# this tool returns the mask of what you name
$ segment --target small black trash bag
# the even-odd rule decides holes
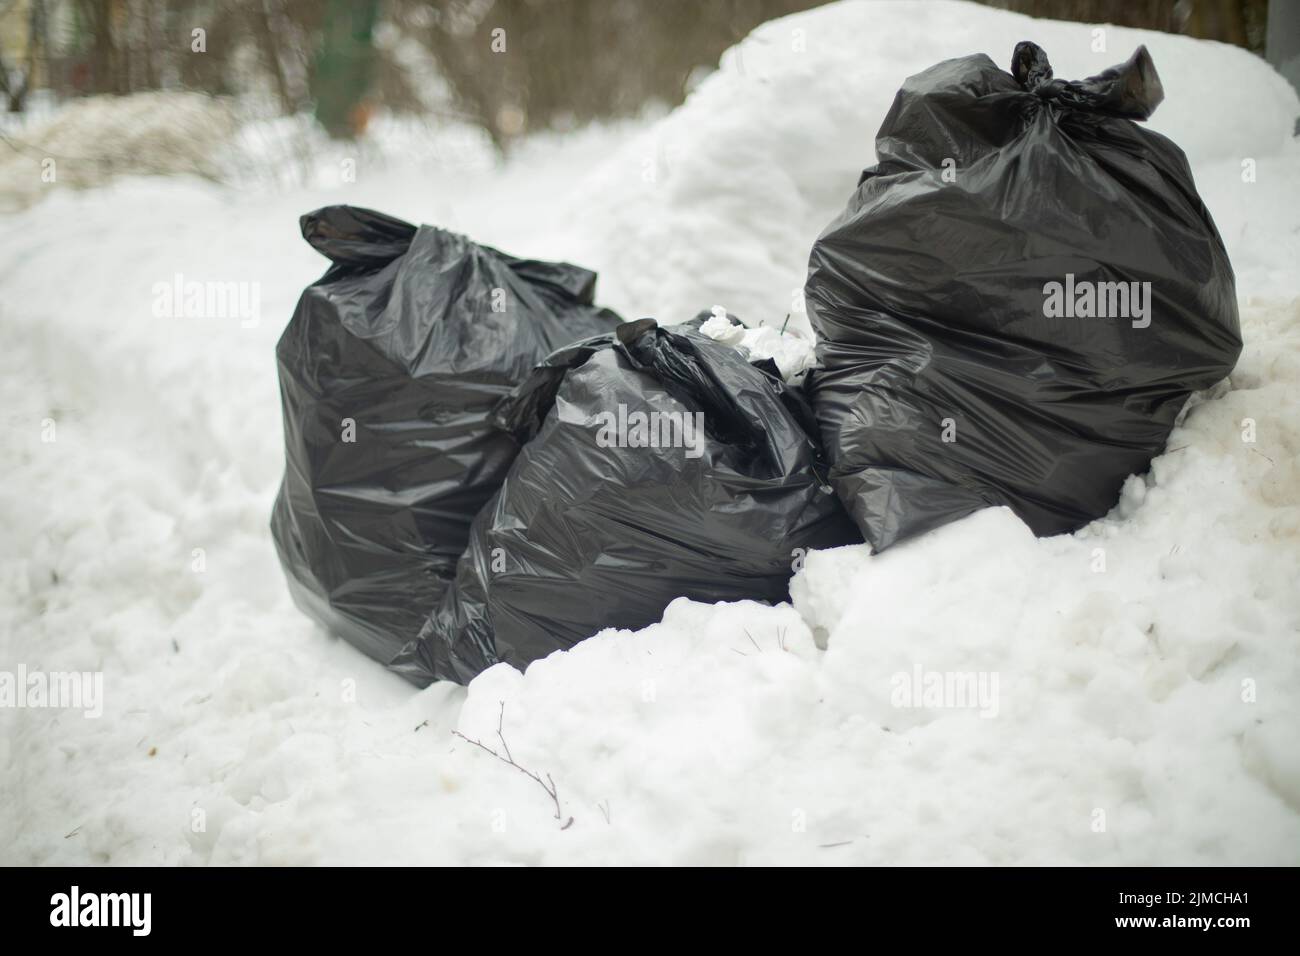
[[[614,327],[617,317],[591,305],[596,274],[572,265],[516,259],[442,229],[415,226],[369,210],[335,205],[301,217],[302,236],[333,263],[323,277],[305,290],[277,348],[288,465],[272,517],[273,535],[295,600],[307,614],[385,664],[415,637],[454,573],[474,516],[499,486],[518,448],[489,422],[490,409],[555,348]]]
[[[783,600],[801,551],[862,541],[819,471],[812,413],[769,361],[750,365],[740,353],[689,328],[664,329],[648,318],[558,352],[498,408],[498,422],[525,444],[500,491],[478,516],[454,583],[417,641],[392,666],[418,684],[439,678],[467,682],[487,667],[503,661],[519,668],[610,627],[639,628],[659,620],[667,604],[681,595],[702,601]]]
[[[808,382],[838,494],[876,551],[989,505],[1009,505],[1039,536],[1070,531],[1109,511],[1127,475],[1143,472],[1159,452],[1188,396],[1229,374],[1241,348],[1233,275],[1221,238],[1195,189],[1187,160],[1174,143],[1132,121],[1147,118],[1164,95],[1145,47],[1124,64],[1082,82],[1055,81],[1042,49],[1023,42],[1014,51],[1013,75],[1002,71],[984,54],[947,61],[905,81],[877,136],[878,166],[866,170],[846,210],[821,234],[811,253],[806,292],[821,367]]]

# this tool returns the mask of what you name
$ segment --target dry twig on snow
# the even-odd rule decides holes
[[[502,762],[514,768],[539,784],[555,804],[555,819],[559,820],[563,818],[556,785],[548,772],[545,780],[538,774],[520,765],[514,760],[503,732],[504,713],[505,701],[500,701],[501,707],[497,733],[505,756],[484,744],[479,739],[472,739],[457,731],[451,731],[454,735],[481,749]],[[567,829],[574,823],[571,815],[561,827],[562,830]]]

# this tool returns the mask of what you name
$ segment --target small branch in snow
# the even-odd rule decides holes
[[[603,804],[598,801],[597,806],[601,811],[605,819],[607,824],[611,823],[611,814],[608,800]]]
[[[545,780],[538,774],[518,764],[512,756],[503,732],[504,713],[505,701],[500,701],[501,706],[497,733],[505,756],[476,739],[472,739],[457,731],[452,731],[452,734],[481,749],[502,762],[514,768],[536,782],[544,790],[555,804],[555,819],[559,820],[563,818],[557,788],[550,774],[546,774]],[[560,828],[565,831],[573,824],[574,820],[571,815]]]
[[[786,628],[782,627],[777,629],[776,636],[776,642],[779,650],[785,651]],[[762,648],[752,634],[747,628],[742,628],[745,634],[755,648],[757,652],[762,653]],[[748,656],[747,653],[734,648],[730,648],[734,652],[743,656]]]

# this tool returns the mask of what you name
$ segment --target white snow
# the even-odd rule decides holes
[[[103,716],[92,720],[73,710],[0,708],[0,863],[1193,863],[1297,863],[1300,853],[1300,421],[1300,150],[1290,136],[1300,102],[1263,62],[1234,47],[1105,27],[1106,52],[1093,52],[1093,26],[1038,21],[969,4],[842,3],[768,24],[733,50],[683,106],[658,122],[538,139],[503,167],[418,156],[404,166],[360,157],[355,183],[233,189],[181,178],[126,179],[84,192],[58,190],[0,227],[0,464],[0,671],[103,671]],[[325,265],[297,236],[297,214],[329,202],[352,202],[457,229],[517,254],[569,259],[601,270],[600,298],[629,316],[678,322],[718,303],[753,326],[806,328],[798,293],[810,241],[846,200],[900,80],[942,58],[983,50],[1003,64],[1024,37],[1043,44],[1061,77],[1082,77],[1149,45],[1168,95],[1151,123],[1185,148],[1238,271],[1246,349],[1228,387],[1193,407],[1148,477],[1131,479],[1113,515],[1076,535],[1036,541],[1010,513],[990,510],[874,558],[862,547],[807,555],[790,606],[672,604],[662,622],[635,634],[608,632],[519,672],[495,667],[465,689],[440,684],[418,692],[309,623],[290,603],[266,527],[283,460],[273,345],[300,291]],[[152,288],[180,273],[188,280],[259,283],[260,321],[155,317]],[[501,716],[513,756],[555,784],[563,818],[539,783],[453,735],[454,730],[494,747]]]

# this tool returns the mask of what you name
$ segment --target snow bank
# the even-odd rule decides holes
[[[9,117],[4,130],[5,148],[0,154],[0,211],[14,212],[42,199],[45,194],[62,187],[90,188],[125,174],[192,175],[214,180],[222,177],[222,164],[216,159],[237,131],[236,115],[225,100],[196,93],[150,92],[127,96],[104,95],[74,99],[52,115],[18,127]]]
[[[90,720],[69,709],[0,709],[0,863],[542,862],[817,863],[1295,863],[1300,857],[1300,756],[1290,739],[1300,717],[1300,295],[1294,95],[1266,66],[1235,48],[1108,28],[1106,53],[1091,53],[1092,30],[957,4],[846,3],[768,24],[740,46],[684,107],[644,131],[618,128],[536,143],[504,169],[377,171],[362,159],[355,183],[270,194],[163,180],[124,180],[90,192],[56,194],[0,229],[0,401],[5,421],[0,492],[0,670],[103,671],[104,715]],[[715,303],[768,328],[794,310],[809,243],[871,160],[871,138],[902,77],[941,58],[983,49],[1003,61],[1020,38],[1041,42],[1063,76],[1083,76],[1148,43],[1169,93],[1153,124],[1185,146],[1239,271],[1246,348],[1230,388],[1192,408],[1148,477],[1131,480],[1114,514],[1077,535],[1036,541],[1005,511],[985,512],[873,559],[860,547],[802,556],[792,606],[672,604],[662,622],[636,633],[608,632],[519,673],[495,667],[464,690],[440,684],[418,693],[309,624],[290,604],[266,526],[283,459],[272,346],[300,291],[325,265],[297,236],[296,215],[325,202],[351,201],[463,230],[514,253],[566,257],[602,268],[602,295],[630,314],[678,322]],[[153,287],[175,277],[257,284],[260,320],[159,316]],[[557,798],[452,731],[499,750],[498,725],[519,764],[555,781]],[[1244,158],[1257,160],[1255,182],[1242,181]]]

